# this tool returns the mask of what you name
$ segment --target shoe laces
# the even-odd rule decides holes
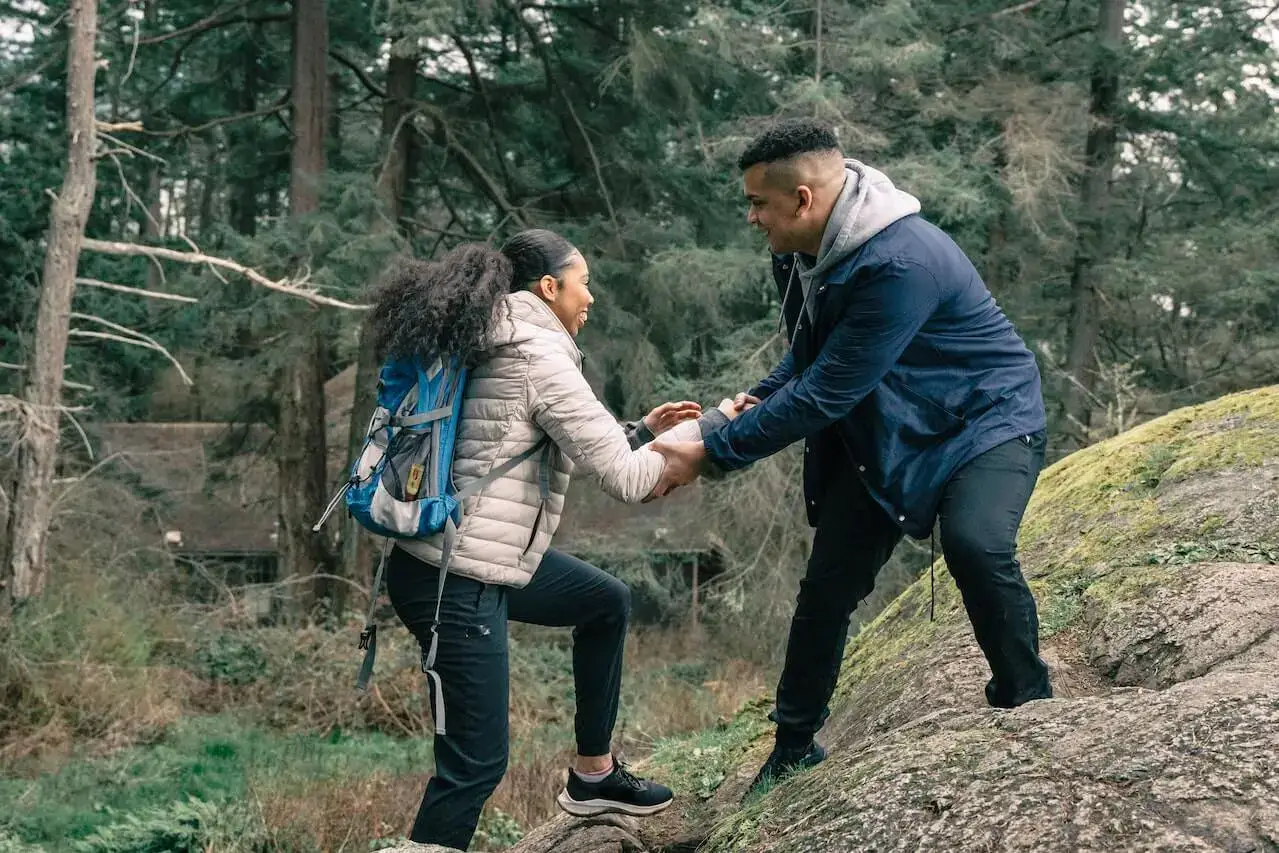
[[[631,773],[625,764],[618,759],[614,758],[615,769],[615,773],[618,778],[623,784],[632,789],[638,791],[643,789],[645,785],[644,781]]]

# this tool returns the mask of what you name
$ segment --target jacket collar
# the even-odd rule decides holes
[[[563,348],[580,364],[584,356],[577,346],[573,337],[560,320],[543,300],[528,290],[519,290],[506,295],[506,303],[512,319],[529,323],[552,334],[557,344]]]

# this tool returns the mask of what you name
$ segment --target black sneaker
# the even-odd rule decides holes
[[[573,770],[569,770],[566,787],[557,798],[558,805],[566,812],[575,816],[584,817],[612,812],[638,816],[653,815],[667,808],[673,800],[673,792],[665,786],[636,777],[615,759],[613,771],[600,782],[592,783],[582,780]]]
[[[816,766],[827,757],[827,751],[815,741],[810,741],[807,746],[800,748],[785,748],[777,745],[757,774],[750,787],[748,794],[754,792],[760,788],[777,784],[796,772]]]

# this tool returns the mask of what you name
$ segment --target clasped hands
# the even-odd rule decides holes
[[[678,487],[692,482],[703,472],[706,456],[704,442],[699,441],[654,441],[650,446],[652,450],[661,454],[666,462],[662,475],[654,489],[642,502],[647,502],[665,496]],[[702,409],[696,402],[683,401],[676,403],[666,403],[656,408],[644,418],[645,425],[657,436],[684,421],[699,417]],[[725,398],[716,408],[730,420],[760,402],[758,398],[743,392],[730,399]]]

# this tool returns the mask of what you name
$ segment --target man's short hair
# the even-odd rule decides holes
[[[790,159],[803,154],[839,152],[839,141],[832,126],[813,118],[794,118],[778,121],[754,139],[740,156],[737,166],[743,171],[759,163],[771,163]]]

